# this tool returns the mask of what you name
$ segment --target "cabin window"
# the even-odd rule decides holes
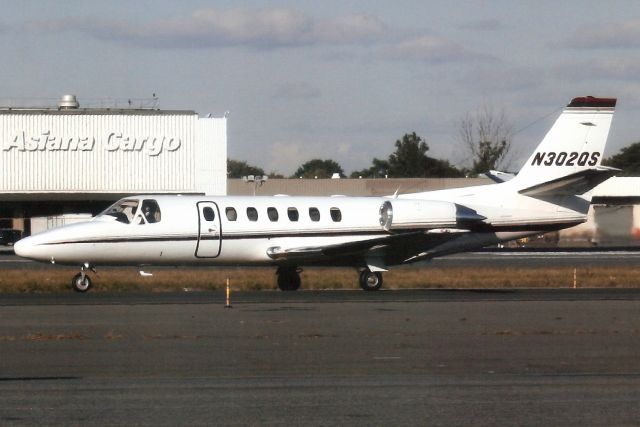
[[[336,222],[340,222],[342,218],[341,212],[339,208],[333,207],[330,210],[330,214],[333,221]]]
[[[294,207],[289,207],[287,210],[287,214],[290,221],[294,222],[298,221],[299,217],[299,213],[297,209]]]
[[[274,207],[269,207],[268,206],[267,213],[269,220],[273,222],[278,221],[279,215],[277,209]]]
[[[236,221],[237,219],[237,213],[234,207],[227,207],[225,210],[226,216],[229,221]]]
[[[115,217],[116,220],[122,223],[127,224],[131,223],[137,211],[139,200],[124,199],[117,202],[102,212],[99,216],[110,216]]]
[[[318,209],[314,207],[310,207],[312,208],[309,208],[309,216],[312,221],[316,222],[320,220],[320,213]]]
[[[215,214],[214,209],[208,206],[203,208],[202,213],[205,220],[210,222],[215,220]]]
[[[254,221],[254,222],[258,220],[258,213],[256,209],[252,207],[249,207],[246,209],[247,217],[250,221]]]
[[[155,223],[160,222],[161,218],[161,213],[160,209],[156,200],[151,199],[147,199],[142,201],[142,212],[147,223]]]

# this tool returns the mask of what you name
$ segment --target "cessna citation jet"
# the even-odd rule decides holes
[[[585,222],[593,188],[615,174],[619,170],[600,166],[616,102],[613,98],[578,97],[570,102],[525,165],[515,177],[497,184],[383,197],[288,197],[165,196],[143,195],[122,199],[91,220],[54,229],[22,239],[13,247],[19,256],[45,262],[80,266],[80,272],[72,280],[73,289],[83,292],[91,287],[88,271],[100,265],[171,265],[176,266],[219,265],[273,266],[277,268],[278,286],[281,290],[297,290],[301,285],[300,272],[303,266],[350,266],[359,269],[359,285],[366,290],[378,290],[382,284],[382,272],[392,266],[427,260],[444,255],[461,252],[541,233],[570,227]]]

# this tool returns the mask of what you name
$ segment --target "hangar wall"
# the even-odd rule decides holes
[[[173,192],[178,193],[198,192],[216,194],[226,194],[226,119],[199,118],[195,112],[146,110],[24,111],[0,110],[0,138],[2,158],[0,164],[0,193],[56,192],[111,193]]]
[[[188,110],[162,110],[155,108],[81,108],[74,95],[64,95],[57,106],[43,107],[0,107],[0,228],[16,228],[30,233],[29,217],[52,217],[72,213],[97,213],[116,200],[127,195],[144,193],[163,194],[201,194],[226,195],[227,118],[200,117],[196,112]]]

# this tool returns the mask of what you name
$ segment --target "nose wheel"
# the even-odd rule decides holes
[[[76,274],[72,280],[71,284],[74,290],[78,292],[84,292],[88,291],[91,287],[92,283],[91,279],[83,272]]]
[[[71,282],[72,288],[77,292],[83,293],[88,291],[92,286],[92,282],[90,278],[87,274],[86,270],[89,269],[95,273],[97,271],[87,263],[81,267],[80,273],[74,276]]]

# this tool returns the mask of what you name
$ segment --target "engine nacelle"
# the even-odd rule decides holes
[[[480,222],[486,218],[478,214],[474,210],[451,202],[439,201],[395,199],[393,200],[385,201],[380,207],[379,211],[380,215],[380,224],[384,230],[415,229],[458,228],[463,228],[474,222]]]

